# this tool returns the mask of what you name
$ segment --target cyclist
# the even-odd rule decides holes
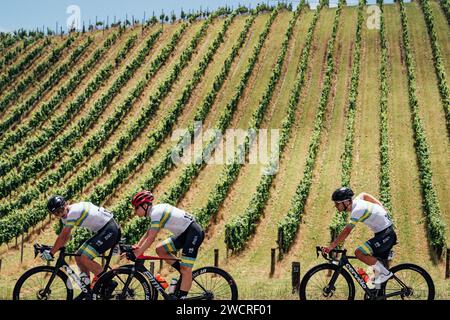
[[[139,192],[134,195],[131,202],[134,208],[136,215],[140,217],[147,217],[151,219],[151,226],[136,245],[133,252],[136,257],[142,255],[151,245],[154,241],[160,229],[166,229],[174,235],[159,244],[156,248],[156,253],[168,263],[174,268],[182,274],[180,289],[176,296],[181,299],[185,299],[191,287],[192,281],[192,269],[197,256],[198,250],[204,239],[204,232],[192,216],[184,211],[169,204],[161,204],[153,205],[154,197],[150,191],[145,190]],[[170,260],[175,258],[175,253],[182,248],[181,262]]]
[[[118,243],[121,233],[120,228],[114,219],[112,213],[89,202],[81,202],[68,205],[64,197],[57,195],[48,198],[47,207],[50,212],[60,218],[63,224],[63,228],[51,250],[42,251],[41,258],[46,261],[51,261],[58,250],[66,244],[69,239],[73,227],[77,226],[86,228],[95,233],[95,234],[82,245],[77,252],[81,256],[76,256],[75,260],[80,270],[80,278],[89,288],[90,280],[90,272],[94,273],[94,281],[100,276],[103,270],[102,266],[93,260],[99,255],[112,248]],[[117,286],[117,283],[110,283],[109,286]]]
[[[333,242],[328,247],[324,248],[324,252],[328,253],[338,245],[344,241],[358,222],[362,222],[368,226],[375,234],[373,238],[367,241],[356,249],[355,255],[359,260],[372,267],[374,271],[374,284],[379,285],[390,278],[393,274],[376,258],[387,259],[392,248],[397,242],[397,237],[393,228],[393,224],[386,210],[378,200],[369,194],[365,193],[361,193],[354,199],[351,198],[355,195],[350,188],[342,187],[333,192],[332,197],[336,207],[339,212],[351,212],[350,221]]]

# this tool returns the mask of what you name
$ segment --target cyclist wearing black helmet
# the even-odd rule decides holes
[[[397,237],[393,228],[392,221],[382,203],[370,194],[362,193],[353,199],[354,193],[350,188],[342,187],[333,192],[332,197],[336,207],[339,212],[351,212],[350,221],[333,242],[328,247],[324,248],[324,252],[329,252],[346,239],[358,222],[362,222],[368,226],[375,234],[373,238],[367,241],[356,249],[355,254],[358,259],[368,265],[373,267],[375,277],[374,284],[378,285],[389,279],[392,275],[377,258],[387,259],[392,248],[396,243]]]
[[[93,259],[116,245],[120,238],[120,228],[114,219],[112,213],[101,207],[99,207],[89,202],[81,202],[68,205],[62,196],[56,195],[49,198],[47,205],[48,210],[53,214],[60,218],[63,224],[63,228],[51,250],[46,250],[41,254],[41,258],[47,261],[53,260],[53,256],[59,249],[65,245],[70,238],[72,228],[77,226],[86,228],[95,234],[81,246],[77,252],[81,255],[76,257],[76,262],[80,270],[80,277],[86,284],[90,284],[90,272],[93,272],[97,279],[103,270],[102,266]]]

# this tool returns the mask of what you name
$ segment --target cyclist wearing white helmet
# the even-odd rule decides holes
[[[375,275],[374,284],[378,285],[388,280],[393,274],[376,258],[387,259],[392,247],[397,243],[397,237],[393,227],[393,223],[381,202],[371,195],[363,192],[353,199],[354,193],[350,188],[343,187],[334,191],[332,195],[332,201],[334,201],[336,209],[340,212],[351,212],[350,221],[333,242],[327,247],[323,248],[327,254],[346,239],[358,222],[366,224],[375,234],[373,238],[367,241],[356,249],[355,254],[358,259],[368,265],[373,267]]]
[[[136,215],[140,217],[147,217],[151,219],[151,225],[149,229],[135,246],[134,254],[136,257],[142,255],[151,245],[154,241],[160,229],[166,229],[174,235],[160,243],[156,248],[156,253],[168,263],[182,274],[181,283],[178,298],[185,299],[192,285],[192,269],[198,253],[198,250],[204,239],[204,232],[192,216],[184,211],[169,204],[161,204],[153,205],[154,198],[153,194],[149,191],[144,190],[135,194],[131,202],[134,208]],[[181,261],[174,262],[175,254],[182,248]]]

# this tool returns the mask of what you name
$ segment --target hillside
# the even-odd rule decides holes
[[[157,202],[169,202],[195,215],[208,232],[196,266],[214,263],[214,249],[219,249],[219,266],[230,272],[237,282],[241,299],[297,299],[291,292],[291,266],[293,261],[300,261],[302,274],[322,260],[316,259],[315,246],[328,244],[333,230],[341,226],[330,198],[332,190],[348,182],[356,192],[367,192],[381,199],[390,210],[399,236],[394,263],[409,262],[420,264],[432,275],[439,299],[450,299],[450,282],[445,279],[445,255],[450,239],[450,200],[448,196],[450,119],[450,104],[447,75],[450,71],[450,23],[439,2],[428,0],[382,6],[380,28],[371,28],[366,6],[324,7],[317,11],[305,6],[296,12],[280,7],[249,12],[230,12],[193,21],[111,28],[35,39],[22,48],[20,42],[0,45],[0,299],[10,299],[15,280],[28,268],[41,262],[32,258],[31,245],[35,242],[52,244],[56,237],[54,220],[50,220],[45,208],[47,196],[61,193],[73,201],[92,201],[113,211],[129,239],[139,238],[143,224],[131,217],[130,196],[142,187],[153,190]],[[202,121],[202,131],[215,128],[225,133],[227,129],[279,129],[281,138],[279,166],[275,175],[269,177],[261,174],[265,164],[251,164],[247,154],[245,163],[221,164],[173,164],[171,155],[178,145],[172,134],[178,129],[193,128],[194,121]],[[344,246],[351,251],[371,237],[368,228],[358,227]],[[276,262],[274,275],[270,274],[271,248],[284,257]],[[20,242],[24,235],[25,260],[20,264]],[[82,232],[77,232],[72,247],[86,235]],[[207,148],[209,141],[205,139],[195,147]],[[225,143],[212,153],[219,158]],[[165,267],[163,275],[172,272]]]

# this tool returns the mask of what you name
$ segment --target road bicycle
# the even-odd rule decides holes
[[[317,258],[320,254],[330,263],[321,264],[314,267],[307,272],[303,278],[300,285],[299,294],[301,300],[320,300],[324,299],[345,300],[354,300],[355,296],[355,286],[352,276],[365,292],[364,300],[383,300],[390,299],[413,300],[433,300],[435,296],[435,289],[433,281],[429,274],[422,268],[416,265],[408,263],[397,265],[389,269],[389,261],[384,259],[379,259],[394,275],[377,288],[371,289],[351,264],[349,259],[357,259],[353,256],[347,256],[347,250],[332,250],[328,255],[322,251],[322,247],[316,247]],[[340,254],[340,258],[335,257]]]
[[[181,273],[176,285],[174,294],[167,293],[160,283],[156,279],[152,272],[145,267],[145,262],[151,260],[169,260],[180,261],[180,259],[165,259],[155,256],[140,256],[135,259],[131,256],[132,246],[128,245],[119,244],[120,252],[125,254],[134,264],[127,265],[108,271],[100,277],[94,286],[93,291],[94,299],[99,300],[158,300],[159,293],[164,300],[176,300],[177,293],[180,288],[181,280]],[[238,291],[236,283],[231,276],[225,271],[216,267],[207,266],[193,271],[193,280],[192,285],[186,300],[238,300]],[[114,290],[107,295],[101,292],[101,288],[112,280],[119,284]]]
[[[66,257],[80,256],[80,254],[74,253],[67,253],[64,247],[59,250],[59,255],[54,266],[44,265],[35,267],[25,272],[16,282],[13,292],[13,300],[92,300],[92,295],[90,285],[85,284],[65,260]],[[110,269],[110,263],[114,250],[115,246],[109,250],[109,255],[98,256],[105,259],[103,271]],[[38,244],[34,244],[34,253],[35,257],[45,250],[51,250],[52,247]],[[80,288],[81,293],[74,297],[74,293],[72,281]]]

